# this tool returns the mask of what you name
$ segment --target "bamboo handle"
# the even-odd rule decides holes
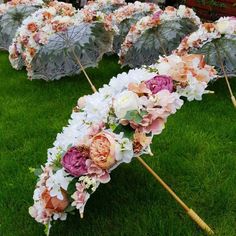
[[[234,106],[236,109],[236,100],[234,96],[231,96],[231,99]]]
[[[189,211],[187,213],[191,219],[197,223],[201,228],[202,230],[206,231],[209,235],[213,235],[214,233],[210,227],[198,216],[196,212],[195,212],[191,209],[189,209]]]
[[[169,186],[159,177],[156,173],[141,157],[137,157],[137,158],[141,163],[155,178],[172,196],[186,212],[194,222],[198,224],[200,228],[207,232],[209,235],[213,235],[214,233],[211,229],[198,215],[183,202]]]

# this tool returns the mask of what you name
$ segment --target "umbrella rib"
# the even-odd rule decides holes
[[[219,50],[216,44],[214,42],[214,46],[216,50],[217,55],[221,68],[223,72],[226,83],[230,94],[232,103],[233,103],[234,107],[236,107],[236,100],[233,94],[231,86],[229,82],[229,79],[224,66],[223,63]]]

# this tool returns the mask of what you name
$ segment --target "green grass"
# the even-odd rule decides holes
[[[215,91],[215,95],[205,95],[202,102],[187,102],[178,113],[168,119],[166,128],[162,134],[155,138],[153,145],[154,157],[145,157],[145,159],[188,205],[192,207],[215,231],[218,236],[236,236],[236,111],[233,107],[223,80],[216,83],[210,88]],[[32,195],[36,181],[35,177],[29,173],[28,167],[38,167],[46,161],[46,154],[47,148],[51,147],[57,133],[66,125],[72,109],[80,96],[91,93],[91,89],[82,75],[53,82],[37,81],[27,81],[25,71],[16,71],[11,68],[7,58],[7,54],[1,52],[0,57],[0,236],[43,236],[43,227],[32,219],[28,214],[28,207],[33,204]],[[52,229],[52,236],[128,235],[182,236],[193,236],[204,235],[169,195],[135,159],[131,164],[121,166],[112,172],[112,179],[110,183],[101,186],[88,202],[85,212],[85,218],[80,220],[79,215],[69,216],[67,222],[57,222]],[[91,69],[87,71],[97,87],[109,82],[110,78],[121,71],[115,58],[107,57],[100,64],[99,69]],[[232,80],[232,86],[236,89],[236,80]]]

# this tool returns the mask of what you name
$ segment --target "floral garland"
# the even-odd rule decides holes
[[[216,71],[213,67],[206,64],[204,60],[204,56],[199,54],[193,55],[195,54],[187,54],[183,56],[180,56],[172,54],[172,55],[164,57],[160,57],[158,63],[148,67],[151,71],[155,71],[161,74],[167,75],[173,78],[173,82],[175,87],[176,92],[182,97],[186,97],[188,101],[198,100],[202,100],[202,95],[210,91],[205,90],[209,82],[215,78],[216,78]]]
[[[212,41],[213,40],[219,38],[223,37],[221,36],[231,37],[231,35],[236,35],[236,17],[222,17],[214,23],[205,23],[201,25],[200,25],[199,29],[183,39],[181,43],[175,52],[176,54],[181,55],[185,54],[186,53],[192,48],[200,48],[205,44]]]
[[[176,112],[183,105],[183,101],[180,97],[183,93],[178,86],[185,90],[187,82],[192,78],[205,81],[210,81],[215,75],[214,69],[204,64],[203,57],[196,55],[189,55],[189,57],[179,57],[178,59],[185,63],[180,80],[179,74],[170,73],[176,77],[172,77],[167,74],[157,74],[156,68],[160,69],[164,67],[169,67],[175,71],[176,65],[172,68],[173,64],[170,57],[162,58],[159,65],[148,68],[134,69],[112,78],[109,85],[105,85],[97,92],[91,95],[85,96],[79,99],[76,108],[72,114],[68,126],[63,128],[63,132],[58,134],[53,148],[48,150],[48,159],[46,164],[42,167],[33,197],[34,201],[34,205],[29,208],[29,213],[36,221],[45,225],[50,229],[51,221],[59,219],[64,221],[68,213],[77,209],[83,218],[84,209],[88,200],[101,183],[106,183],[110,181],[110,172],[122,163],[129,163],[133,158],[145,153],[151,154],[150,145],[154,136],[160,134],[163,129],[168,117]],[[183,83],[181,78],[187,78]]]
[[[100,11],[96,11],[91,9],[85,8],[83,8],[77,12],[74,18],[74,24],[77,25],[78,25],[83,22],[91,23],[94,22],[100,22],[104,23],[105,30],[112,31],[118,32],[117,26],[114,24],[110,18],[108,18],[106,14]]]
[[[127,4],[126,3],[124,0],[96,0],[94,1],[89,1],[87,5],[84,6],[84,9],[94,11],[101,11],[105,8],[109,6],[119,6],[119,7]]]
[[[111,16],[116,23],[117,24],[119,24],[126,19],[128,19],[132,18],[134,14],[143,13],[141,12],[153,13],[160,10],[159,6],[153,3],[145,3],[137,1],[133,3],[128,3],[128,5],[122,7],[111,13]]]
[[[180,5],[178,9],[177,9],[173,7],[166,7],[164,11],[159,11],[152,15],[153,16],[148,16],[144,17],[138,21],[135,25],[132,26],[128,34],[125,39],[124,43],[121,45],[121,49],[119,53],[121,63],[123,62],[124,58],[128,51],[144,32],[151,28],[155,27],[161,24],[166,21],[177,20],[183,18],[188,18],[192,20],[196,25],[200,25],[201,22],[199,18],[193,10],[184,6],[185,5]]]
[[[6,13],[9,9],[14,8],[17,6],[24,5],[35,6],[39,6],[43,5],[44,1],[42,0],[12,0],[6,3],[0,4],[0,15],[2,15]]]
[[[54,1],[49,3],[47,7],[40,9],[24,20],[21,27],[17,30],[16,35],[11,46],[9,48],[9,58],[12,65],[15,69],[20,69],[21,63],[22,58],[27,69],[29,78],[30,78],[32,73],[31,68],[31,63],[34,57],[42,45],[47,44],[49,37],[53,34],[64,30],[68,27],[74,22],[72,17],[76,11],[71,4],[67,4],[63,2]]]

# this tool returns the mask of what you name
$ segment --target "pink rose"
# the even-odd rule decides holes
[[[89,155],[89,151],[87,147],[79,146],[81,147],[71,147],[66,153],[63,157],[61,161],[62,166],[64,167],[67,172],[74,176],[79,176],[83,175],[87,173],[86,161]]]
[[[91,142],[90,151],[90,157],[96,165],[103,169],[108,169],[114,165],[116,161],[115,158],[115,141],[112,135],[106,132],[102,132],[93,137],[93,138]]]
[[[97,180],[101,182],[102,183],[108,183],[110,180],[110,176],[108,172],[97,165],[90,159],[87,159],[86,162],[87,168],[88,170],[88,174],[91,176],[95,176]]]
[[[173,90],[173,81],[171,77],[163,75],[158,75],[145,82],[147,88],[151,90],[152,94],[155,94],[162,90],[169,90],[171,93]]]

